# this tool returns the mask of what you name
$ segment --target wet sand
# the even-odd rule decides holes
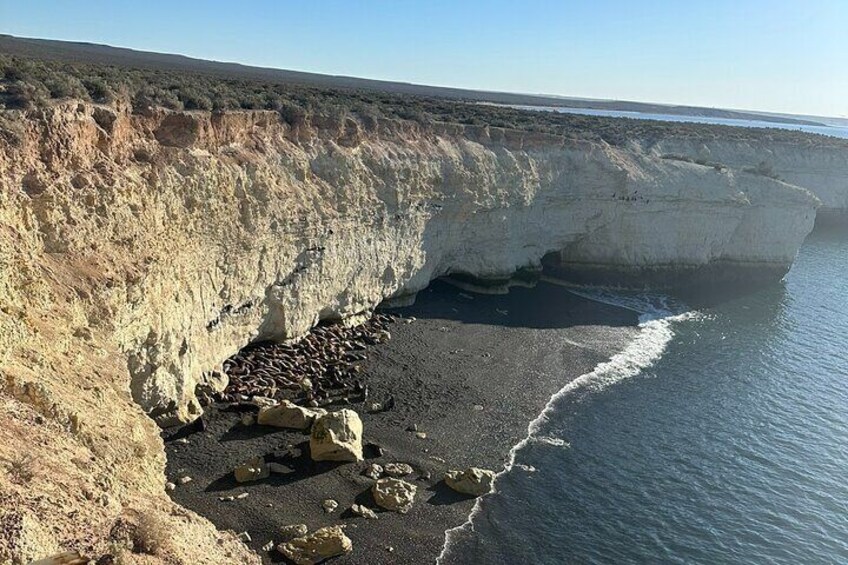
[[[343,523],[354,547],[352,554],[335,559],[332,563],[432,563],[442,548],[445,530],[464,523],[474,500],[450,491],[441,480],[446,470],[477,466],[500,471],[511,447],[526,436],[528,422],[537,416],[555,391],[623,348],[635,331],[636,317],[632,312],[580,298],[558,287],[542,283],[534,289],[513,288],[508,295],[484,295],[465,292],[439,281],[420,294],[414,306],[392,310],[403,317],[389,327],[393,339],[368,348],[363,374],[371,392],[368,402],[349,405],[363,417],[366,461],[359,463],[315,463],[310,460],[307,434],[261,426],[243,426],[239,421],[246,410],[218,407],[206,409],[206,430],[192,433],[167,431],[168,479],[176,483],[179,477],[188,475],[194,480],[171,493],[174,500],[211,520],[218,528],[250,533],[252,546],[269,562],[286,562],[276,551],[265,552],[260,548],[270,541],[280,542],[279,526],[304,522],[311,529]],[[408,479],[419,487],[414,508],[406,515],[379,511],[376,521],[354,516],[348,510],[355,501],[376,509],[370,494],[371,481],[361,473],[371,463],[405,462],[416,470]],[[266,480],[239,486],[232,477],[232,469],[257,454],[290,467],[289,474],[275,474]],[[374,414],[366,413],[366,403],[394,398],[394,409]],[[324,513],[322,500],[334,498],[340,505],[334,513]],[[221,502],[219,497],[249,493],[246,498]],[[426,439],[417,438],[411,427],[426,433]]]

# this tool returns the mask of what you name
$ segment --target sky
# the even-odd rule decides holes
[[[206,1],[0,0],[0,32],[19,36],[82,41],[261,66],[474,89],[640,101],[831,116],[848,116],[848,0],[564,0],[556,1],[534,0],[350,0]]]

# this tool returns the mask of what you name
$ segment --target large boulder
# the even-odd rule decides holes
[[[377,481],[372,488],[372,494],[377,505],[385,509],[405,514],[412,508],[417,490],[416,486],[401,479],[393,478],[384,478]]]
[[[344,533],[340,526],[333,526],[320,529],[307,536],[299,537],[278,545],[277,550],[287,558],[298,565],[313,565],[330,558],[352,552],[352,542]]]
[[[254,457],[249,460],[235,469],[234,474],[236,481],[240,483],[250,482],[264,479],[270,476],[270,466],[265,462],[263,457]]]
[[[363,427],[361,420],[355,411],[347,409],[338,411],[320,416],[315,422],[312,428],[310,440],[310,450],[312,459],[316,461],[363,461],[362,443]]]
[[[460,493],[475,496],[483,495],[488,493],[492,490],[496,474],[492,471],[474,467],[470,467],[464,471],[450,470],[445,475],[445,483],[452,489]]]
[[[258,424],[282,428],[292,429],[305,430],[311,427],[316,419],[327,412],[322,409],[313,409],[301,407],[287,400],[283,400],[279,405],[261,407],[257,419]]]

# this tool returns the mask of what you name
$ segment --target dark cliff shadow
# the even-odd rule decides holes
[[[330,472],[347,463],[343,462],[332,462],[328,461],[316,462],[310,458],[309,442],[303,442],[281,454],[278,450],[264,454],[265,463],[275,463],[281,471],[273,472],[266,479],[244,483],[238,483],[235,479],[234,474],[230,472],[216,479],[205,488],[205,492],[220,492],[243,488],[258,484],[263,484],[273,486],[283,486]]]
[[[462,494],[450,488],[443,479],[426,490],[433,493],[426,503],[437,506],[448,505],[471,500],[475,500],[476,496]]]
[[[426,289],[419,292],[413,305],[399,308],[385,308],[385,310],[406,317],[413,316],[420,319],[438,319],[458,321],[463,323],[544,329],[565,328],[574,326],[599,324],[615,326],[632,326],[638,321],[634,312],[615,306],[588,300],[571,292],[566,288],[548,283],[540,282],[533,288],[513,287],[505,294],[483,294],[459,288],[441,279],[433,281]]]

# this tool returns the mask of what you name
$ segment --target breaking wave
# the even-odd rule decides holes
[[[611,357],[608,361],[600,363],[590,372],[582,375],[571,381],[551,397],[544,409],[528,426],[528,435],[510,450],[507,463],[502,471],[496,477],[494,492],[497,492],[498,479],[516,467],[516,457],[519,451],[534,443],[541,443],[568,448],[568,443],[564,440],[542,435],[542,428],[554,412],[558,402],[565,397],[576,394],[589,394],[597,392],[624,380],[637,376],[659,359],[674,336],[673,324],[698,316],[697,312],[687,311],[686,306],[664,295],[648,293],[629,293],[590,288],[576,288],[563,284],[569,292],[587,299],[627,309],[639,313],[638,323],[639,331],[634,339],[620,352]],[[481,496],[476,502],[465,523],[446,531],[443,549],[436,561],[437,565],[445,564],[452,547],[459,538],[474,531],[474,521],[481,511]],[[557,280],[548,280],[555,284]]]

